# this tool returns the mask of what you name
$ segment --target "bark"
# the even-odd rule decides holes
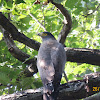
[[[100,72],[96,73],[94,73],[85,75],[83,80],[78,80],[69,82],[60,86],[59,89],[60,92],[59,93],[58,99],[56,100],[75,100],[84,98],[92,95],[99,92],[99,90],[93,90],[94,87],[100,87]],[[43,88],[38,88],[40,89],[32,90],[34,89],[29,89],[24,91],[12,94],[5,95],[0,97],[1,99],[2,100],[42,100],[43,90]],[[93,99],[84,99],[87,100],[95,100]],[[99,95],[100,93],[97,96],[99,98],[100,96]],[[97,100],[100,100],[100,99],[96,99]],[[95,97],[96,98],[96,94]],[[90,98],[92,98],[91,96]],[[93,97],[94,99],[94,96]]]
[[[29,67],[26,67],[24,71],[21,73],[26,75],[25,76],[29,77],[38,72],[36,64],[36,58],[35,57],[30,59],[29,57],[31,56],[29,55],[24,52],[21,52],[23,51],[19,49],[15,44],[13,40],[10,36],[10,35],[7,31],[3,30],[4,39],[8,47],[9,52],[17,59],[22,62],[29,65]]]
[[[100,66],[100,60],[99,62],[100,56],[100,50],[93,49],[91,50],[92,49],[80,48],[68,48],[66,47],[65,49],[67,57],[67,61],[82,63],[93,64],[91,65],[96,65]],[[36,74],[38,70],[37,69],[36,62],[36,58],[29,59],[30,56],[31,58],[31,56],[23,52],[18,48],[16,46],[13,40],[10,36],[10,35],[7,31],[5,32],[4,33],[4,38],[8,47],[9,52],[17,59],[23,62],[24,62],[24,63],[29,65],[30,66],[26,68],[23,73],[28,77],[32,76],[35,72]]]
[[[58,36],[58,41],[63,44],[64,44],[64,43],[66,39],[66,37],[69,33],[71,29],[72,23],[71,17],[68,11],[64,6],[63,8],[63,5],[55,3],[55,2],[52,1],[54,0],[48,0],[57,7],[63,15],[64,16],[63,27],[61,31]]]
[[[96,65],[100,66],[100,59],[99,61],[100,57],[100,50],[95,49],[81,48],[68,48],[66,47],[65,49],[67,57],[67,61],[75,62],[80,63],[85,63],[89,64]]]
[[[36,41],[29,38],[22,33],[18,32],[17,28],[1,13],[3,12],[0,12],[0,24],[4,29],[10,33],[14,41],[15,40],[16,40],[32,48],[36,50],[38,50],[40,46],[40,43]]]
[[[82,100],[100,100],[100,92],[92,96],[88,97],[85,99]]]
[[[29,67],[25,69],[24,74],[25,72],[26,76],[31,76],[35,73],[37,72],[36,61],[36,59],[35,58],[29,59],[30,55],[27,54],[23,52],[18,48],[16,46],[14,43],[14,40],[16,40],[28,46],[29,47],[33,48],[34,50],[38,50],[40,46],[40,43],[36,41],[29,38],[22,33],[18,32],[17,28],[0,12],[0,24],[6,31],[5,33],[4,31],[4,36],[6,43],[8,47],[9,52],[17,59],[29,65]],[[84,98],[91,95],[96,93],[100,91],[97,90],[93,91],[93,87],[100,87],[100,73],[95,73],[90,75],[84,76],[86,78],[82,80],[73,81],[65,84],[66,85],[61,85],[59,89],[60,91],[58,98],[58,100],[67,100],[65,99],[72,100]],[[67,61],[82,63],[84,63],[96,65],[100,66],[100,61],[99,63],[100,55],[100,50],[91,49],[81,48],[67,48],[65,47],[67,57]],[[42,89],[37,89],[39,90],[29,90],[18,93],[8,95],[4,96],[1,96],[1,100],[42,100],[42,93],[43,95]],[[65,18],[65,19],[62,30],[61,31],[59,34],[58,39],[58,41],[64,44],[66,37],[69,33],[71,28],[71,24],[72,24],[71,18],[68,12],[63,6],[64,5],[58,4],[53,2],[53,0],[48,0],[53,4],[59,9]],[[86,100],[92,100],[88,98],[87,98]],[[28,70],[31,69],[33,70]],[[26,60],[27,58],[28,60]],[[99,96],[98,97],[99,99]]]
[[[67,56],[67,60],[73,62],[84,63],[96,65],[100,65],[99,58],[100,60],[100,50],[89,49],[85,48],[86,49],[82,48],[76,48],[78,49],[74,48],[67,48],[65,47],[66,52]],[[12,38],[15,40],[16,40],[23,43],[24,44],[36,50],[38,50],[40,46],[40,43],[37,42],[31,39],[30,39],[23,34],[18,32],[18,31],[14,25],[1,13],[0,14],[0,25],[2,25],[2,27],[10,33]],[[22,58],[22,59],[26,60],[23,58]]]
[[[98,50],[93,49],[91,50],[92,49],[77,48],[68,48],[66,47],[65,49],[67,57],[67,61],[82,63],[86,63],[96,65],[100,66],[98,65],[100,65],[100,60],[99,62],[100,56],[100,51]],[[31,67],[27,68],[26,67],[24,74],[25,72],[26,76],[31,76],[35,73],[37,72],[36,59],[36,58],[29,59],[30,55],[27,54],[23,52],[18,48],[16,46],[12,38],[11,39],[9,32],[8,34],[6,30],[4,33],[4,38],[8,47],[9,52],[17,59],[25,63],[26,64],[31,65]],[[30,71],[28,70],[31,69]]]

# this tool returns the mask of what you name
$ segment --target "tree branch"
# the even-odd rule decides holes
[[[100,100],[100,92],[96,94],[86,98],[87,99],[82,99],[85,100]]]
[[[84,48],[86,49],[78,48],[68,48],[66,47],[65,49],[67,57],[67,61],[82,63],[86,63],[94,65],[96,65],[100,66],[100,60],[99,62],[100,56],[100,50],[90,49],[88,49]],[[27,64],[31,66],[31,67],[26,68],[24,72],[26,76],[31,76],[35,73],[37,72],[36,62],[36,58],[33,58],[26,61],[26,58],[27,60],[30,56],[26,54],[17,48],[12,39],[13,38],[11,38],[9,33],[5,32],[4,34],[5,40],[8,46],[8,49],[13,56],[19,60],[26,63]],[[32,73],[31,71],[30,69],[32,69]],[[31,64],[33,65],[30,65]]]
[[[81,15],[86,17],[90,15],[91,15],[96,11],[99,9],[100,5],[100,3],[95,10],[94,10],[90,13],[86,15]]]
[[[8,32],[4,30],[3,35],[4,35],[4,39],[8,47],[9,52],[17,59],[23,62],[26,62],[24,63],[29,65],[29,67],[25,68],[26,69],[22,72],[27,76],[31,76],[35,73],[37,73],[36,59],[37,58],[33,58],[28,60],[27,59],[31,56],[23,52],[17,47],[16,46],[12,38],[11,37],[11,36]]]
[[[40,23],[31,13],[29,14],[40,26],[45,30],[43,31],[47,31],[43,25],[44,24]]]
[[[71,29],[72,23],[71,17],[66,8],[63,7],[63,5],[55,3],[55,2],[52,1],[54,0],[48,0],[51,1],[52,5],[53,4],[60,10],[64,17],[64,23],[62,24],[64,24],[62,29],[58,36],[58,41],[63,44],[64,44],[64,43],[66,39],[66,37],[69,33]]]
[[[13,39],[25,44],[26,45],[36,50],[38,50],[40,46],[40,43],[27,37],[23,34],[19,32],[18,32],[17,28],[5,17],[0,11],[0,25],[7,31],[11,34]]]
[[[67,84],[64,84],[59,87],[59,95],[57,100],[66,100],[66,98],[69,100],[75,100],[84,98],[92,95],[100,91],[96,90],[93,90],[94,87],[100,87],[100,72],[96,73],[89,74],[85,76],[84,75],[85,79],[81,80],[72,81]],[[42,100],[43,88],[38,88],[40,89],[32,90],[34,89],[25,90],[25,91],[12,94],[6,95],[0,97],[1,99],[2,100]],[[87,77],[89,78],[86,78]]]
[[[66,47],[65,49],[67,57],[67,61],[75,62],[80,63],[85,63],[89,64],[96,65],[100,66],[100,59],[99,61],[100,57],[100,50],[93,49],[81,48],[68,48]]]
[[[100,55],[100,51],[98,50],[84,49],[76,48],[78,49],[72,48],[65,48],[67,56],[67,61],[82,63],[92,64],[95,65],[99,65],[100,67],[100,61],[99,63]],[[10,22],[1,12],[0,14],[0,23],[6,31],[10,32],[11,35],[13,39],[18,40],[20,42],[22,42],[28,46],[36,50],[38,50],[40,45],[41,44],[35,41],[30,39],[23,34],[18,32],[18,31],[15,26],[11,23]],[[22,61],[21,59],[22,57],[17,58],[18,56],[16,58],[23,62],[23,60],[24,62],[26,58],[29,58],[29,56],[25,56],[24,54],[25,58],[24,60],[24,57]],[[34,61],[35,61],[34,68],[36,68],[36,61],[35,59]],[[32,60],[30,58],[30,64],[29,62],[30,65]],[[17,53],[17,55],[19,54],[21,53]],[[60,6],[62,6],[61,4]],[[16,33],[13,33],[14,32]],[[16,53],[15,54],[16,56]],[[37,70],[36,71],[37,73]]]
[[[100,60],[99,62],[100,56],[100,50],[90,49],[73,48],[72,48],[65,48],[66,53],[67,57],[67,61],[82,63],[86,63],[100,66]],[[19,49],[18,49],[14,43],[12,38],[11,38],[9,33],[5,32],[4,35],[6,43],[7,43],[9,52],[17,59],[21,61],[26,63],[26,64],[31,65],[24,70],[24,74],[27,76],[31,76],[35,73],[37,73],[36,60],[36,58],[33,58],[26,61],[26,58],[27,60],[30,56],[26,54]]]

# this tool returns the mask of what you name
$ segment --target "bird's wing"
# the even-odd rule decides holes
[[[52,59],[52,62],[54,66],[55,72],[53,83],[54,83],[55,91],[57,89],[60,84],[61,79],[63,71],[64,71],[64,68],[66,60],[66,56],[63,45],[59,43],[56,43],[56,46],[52,47],[52,53],[51,51],[52,55],[51,53],[52,57],[51,55]]]
[[[65,56],[64,50],[62,45],[56,41],[52,41],[47,44],[49,45],[44,45],[43,42],[39,50],[37,60],[37,65],[39,73],[41,77],[42,82],[44,86],[44,98],[48,98],[48,93],[49,94],[51,94],[54,93],[55,95],[55,99],[56,97],[56,91],[55,91],[58,87],[59,86],[62,75],[62,72],[64,68]],[[48,100],[52,100],[54,99],[45,99]],[[50,95],[49,97],[50,98]]]
[[[57,43],[56,46],[52,47],[53,48],[51,54],[52,52],[51,56],[52,62],[55,68],[56,72],[59,72],[59,74],[63,74],[61,73],[63,72],[66,60],[66,55],[63,45],[61,43]]]
[[[41,47],[38,55],[37,65],[39,73],[41,77],[42,82],[44,86],[44,92],[47,93],[51,94],[54,90],[53,84],[52,83],[54,79],[55,71],[54,66],[52,62],[50,53],[47,49],[45,52],[42,52]]]
[[[43,84],[47,84],[51,82],[53,80],[55,72],[54,66],[52,62],[51,63],[51,59],[47,58],[47,59],[42,58],[44,59],[39,59],[38,62],[38,64],[37,64],[39,68],[38,67],[39,73],[43,82]]]

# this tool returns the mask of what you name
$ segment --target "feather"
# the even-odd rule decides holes
[[[58,42],[57,41],[51,33],[47,32],[43,32],[39,34],[42,38],[43,41],[39,49],[37,60],[37,65],[40,76],[44,87],[43,93],[44,92],[43,96],[43,100],[56,100],[59,92],[57,89],[59,87],[63,71],[64,71],[64,68],[66,60],[66,54],[64,48],[62,44]]]

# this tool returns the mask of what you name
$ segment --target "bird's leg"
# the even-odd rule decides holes
[[[64,77],[67,83],[68,83],[68,79],[66,74],[64,70],[63,74],[64,72]]]

